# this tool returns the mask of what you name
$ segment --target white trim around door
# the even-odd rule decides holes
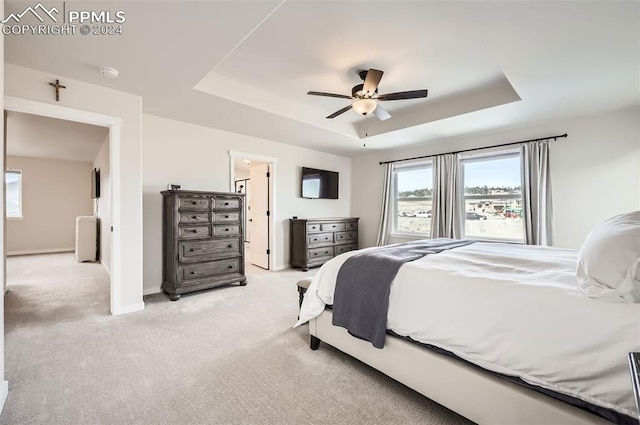
[[[269,219],[269,270],[276,270],[277,258],[276,242],[275,233],[276,225],[275,217],[277,216],[276,207],[276,186],[275,182],[277,177],[276,166],[279,158],[244,152],[229,150],[230,177],[229,182],[230,193],[235,191],[235,175],[234,164],[236,158],[247,159],[254,161],[258,161],[270,164],[269,197],[270,214]]]

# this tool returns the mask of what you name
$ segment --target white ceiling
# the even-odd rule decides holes
[[[23,113],[8,111],[7,116],[7,141],[6,146],[8,155],[55,159],[89,162],[93,162],[100,148],[108,135],[108,129],[103,127]]]
[[[640,2],[636,1],[349,1],[263,1],[183,1],[73,2],[74,9],[126,11],[122,36],[5,36],[5,61],[49,72],[56,78],[66,76],[143,96],[143,112],[249,135],[341,154],[362,152],[366,124],[367,149],[385,148],[437,141],[447,137],[519,126],[544,120],[590,114],[640,104]],[[310,90],[349,94],[352,86],[361,82],[356,71],[375,67],[385,72],[379,87],[381,93],[428,88],[428,99],[383,102],[393,118],[382,122],[373,117],[365,119],[350,111],[332,120],[323,118],[348,104],[348,100],[305,95]],[[97,69],[104,64],[119,69],[121,78],[109,81],[100,76]],[[5,13],[24,11],[25,1],[6,1]]]

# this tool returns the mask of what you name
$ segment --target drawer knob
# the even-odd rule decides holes
[[[188,251],[193,252],[195,252],[195,250],[196,249],[192,248]]]
[[[317,241],[317,238],[312,239],[315,241]]]
[[[230,229],[228,228],[226,228],[225,231],[230,231]]]
[[[233,265],[229,265],[228,267],[229,269],[233,269],[234,268]]]
[[[195,216],[191,216],[192,219],[197,219],[197,216],[193,215]]]
[[[332,227],[335,228],[337,226],[333,225]]]
[[[192,270],[190,274],[193,275],[195,275],[197,273],[193,271]]]
[[[196,201],[192,201],[193,206],[194,205],[197,205],[197,202]]]
[[[229,218],[229,215],[225,215],[225,218]]]
[[[225,202],[225,204],[223,205],[228,206],[229,204],[229,202]]]
[[[187,229],[187,232],[196,233],[197,233],[197,230],[195,229]]]
[[[229,243],[228,248],[232,248],[233,246],[234,245],[230,244]]]

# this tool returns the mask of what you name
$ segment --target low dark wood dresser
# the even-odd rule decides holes
[[[320,266],[333,257],[348,251],[358,249],[358,217],[348,217],[345,218],[290,219],[290,264],[294,267],[298,267],[306,271],[311,267]]]
[[[243,228],[244,218],[244,194],[179,190],[163,191],[163,277],[162,290],[174,301],[180,298],[181,294],[239,282],[241,286],[246,285],[244,262]]]

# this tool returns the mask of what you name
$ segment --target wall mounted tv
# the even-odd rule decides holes
[[[301,195],[303,198],[316,199],[338,199],[339,173],[331,171],[302,167],[301,184]]]
[[[93,199],[100,198],[100,170],[94,168],[91,172],[91,198]]]

